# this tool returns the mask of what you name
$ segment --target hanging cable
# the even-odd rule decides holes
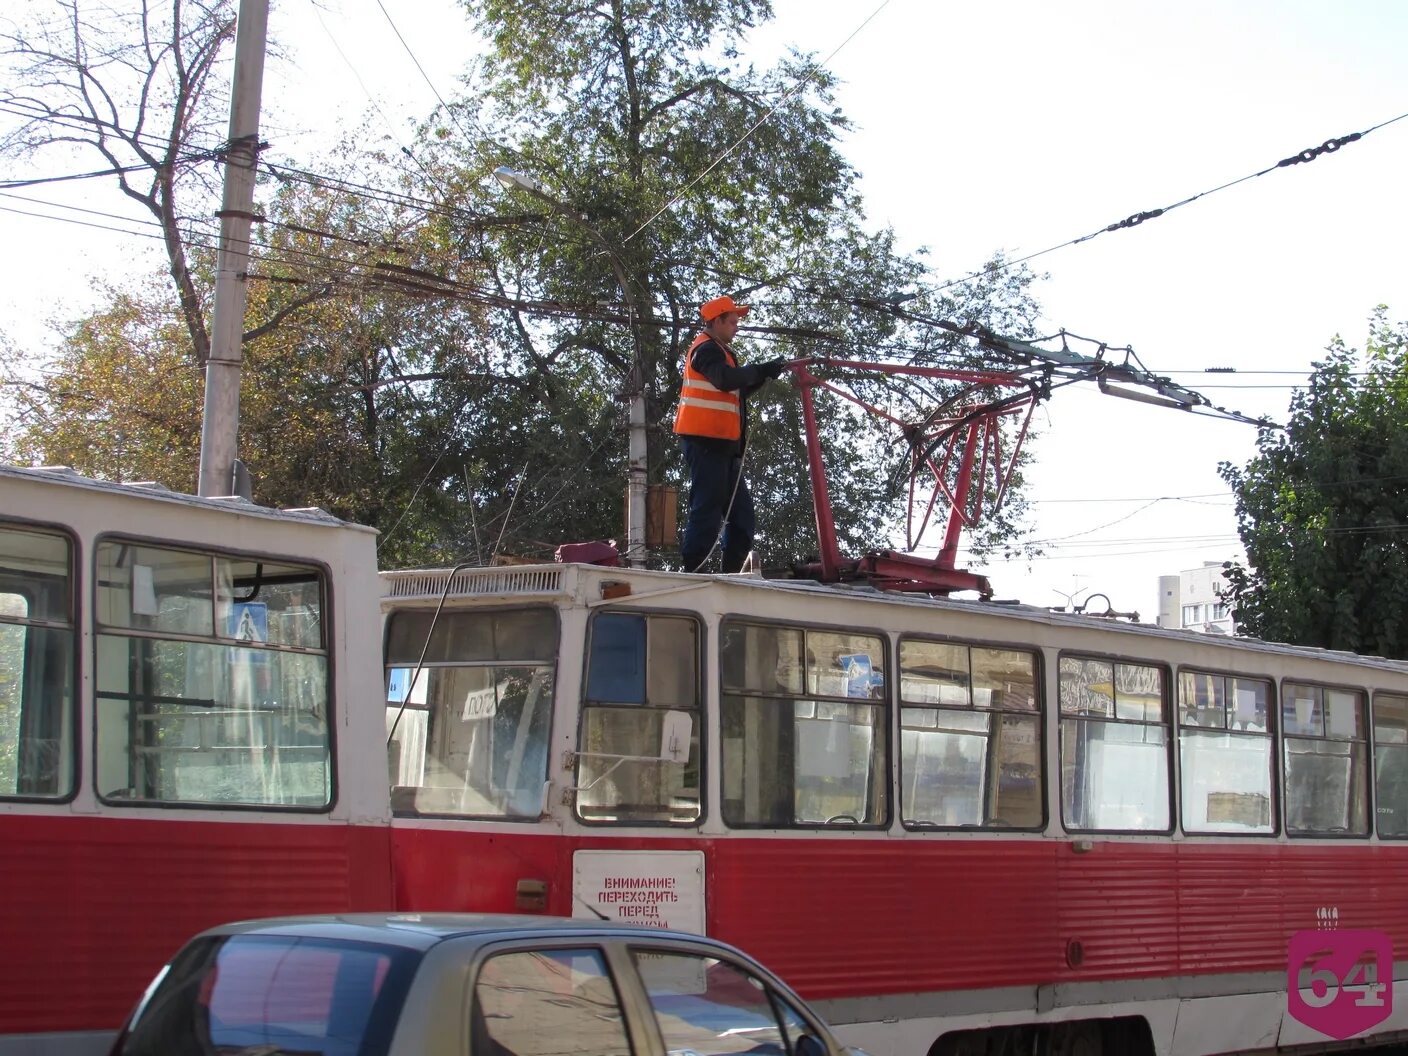
[[[1111,232],[1135,227],[1147,221],[1165,215],[1173,210],[1203,198],[1280,169],[1312,161],[1323,155],[1336,152],[1343,146],[1357,141],[1377,130],[1393,124],[1408,117],[1406,112],[1362,131],[1328,139],[1319,146],[1305,149],[1260,170],[1192,195],[1167,206],[1139,212],[1092,232],[1003,263],[1001,266],[977,271],[936,287],[939,291],[978,277],[997,274],[1010,268],[1064,248],[1082,243]]]

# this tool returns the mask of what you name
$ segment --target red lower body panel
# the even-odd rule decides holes
[[[0,1034],[115,1028],[163,961],[191,934],[216,923],[257,916],[381,909],[516,912],[519,880],[545,882],[549,915],[572,915],[572,853],[577,850],[703,850],[708,931],[760,958],[809,998],[823,999],[1052,983],[1284,970],[1289,935],[1317,925],[1317,910],[1334,909],[1339,927],[1385,930],[1399,952],[1408,945],[1408,845],[1096,842],[1083,854],[1069,840],[908,838],[632,837],[476,830],[414,825],[353,827],[324,820],[290,824],[0,815]]]
[[[221,922],[261,916],[389,908],[391,901],[388,831],[385,827],[355,827],[319,819],[306,824],[216,823],[164,819],[116,819],[112,817],[0,815],[0,846],[5,850],[0,875],[0,1034],[116,1028],[163,963],[192,934]]]
[[[1408,846],[1101,842],[1081,854],[1066,840],[845,839],[560,837],[397,827],[392,836],[397,904],[405,909],[513,912],[519,879],[547,881],[549,914],[571,916],[573,850],[704,850],[708,932],[748,950],[811,999],[955,990],[1047,983],[1285,970],[1290,934],[1317,926],[1317,908],[1334,907],[1340,927],[1386,930],[1399,950],[1408,949],[1408,900],[1395,893],[1408,890]]]

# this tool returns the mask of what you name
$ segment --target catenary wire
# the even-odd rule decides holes
[[[53,125],[59,128],[83,132],[92,135],[97,135],[102,125],[94,119],[54,112],[36,105],[29,105],[20,100],[9,99],[0,104],[0,112],[21,118],[30,123]],[[112,139],[129,145],[135,143],[156,152],[163,152],[171,146],[169,138],[156,134],[119,129],[115,126],[109,126],[114,129],[106,135]],[[184,146],[204,151],[216,152],[224,146],[224,141],[210,135],[208,147],[199,147],[194,141],[204,137],[204,133],[192,130]]]
[[[357,262],[290,246],[278,246],[251,238],[251,245],[271,251],[264,259],[265,263],[294,265],[294,258],[301,259],[304,266],[315,266],[319,264],[330,264],[340,269],[368,267],[366,262]],[[515,302],[487,291],[476,289],[456,280],[426,273],[425,277],[441,285],[434,292],[447,297],[458,295],[460,299],[478,302],[488,307],[509,307],[531,310],[533,306],[520,301]],[[291,224],[282,224],[287,228],[320,237],[326,237],[355,243],[360,241],[330,232],[314,230]],[[575,311],[568,306],[554,305],[555,310],[547,314],[585,316],[580,307]],[[250,278],[284,282],[299,281],[287,277],[251,273]],[[1219,407],[1206,410],[1199,408],[1193,413],[1227,416]],[[323,274],[323,281],[335,283],[349,281],[350,275],[340,279],[335,275]],[[814,340],[843,340],[838,336],[815,333],[809,336]],[[205,249],[213,248],[209,244],[196,243],[191,235],[187,239]],[[117,231],[121,233],[122,229],[89,224],[97,228]],[[378,247],[384,252],[397,252],[394,246]],[[674,321],[654,321],[657,325],[672,326]],[[781,339],[786,335],[770,335],[774,339]],[[151,234],[146,237],[160,238],[160,234]],[[422,288],[420,293],[432,292],[427,288]],[[919,351],[933,352],[929,349],[920,348]],[[1230,386],[1234,388],[1247,388],[1250,386]],[[916,322],[928,321],[916,318]],[[52,219],[67,219],[56,216]],[[42,215],[29,213],[24,215]],[[889,347],[896,347],[892,342]],[[145,234],[141,232],[126,233]]]
[[[1258,172],[1224,184],[1216,188],[1192,196],[1170,206],[1149,215],[1159,215],[1172,209],[1207,195],[1264,174],[1277,168],[1303,161],[1310,160],[1322,153],[1327,153],[1337,149],[1344,143],[1353,141],[1376,130],[1408,116],[1407,113],[1374,126],[1360,133],[1356,133],[1350,136],[1343,137],[1339,140],[1331,140],[1321,147],[1307,150],[1291,158],[1285,159],[1274,166],[1269,167]],[[969,279],[976,278],[999,271],[1004,270],[1031,258],[1030,256],[1010,261],[1006,261],[996,267],[973,273],[963,278],[953,280],[936,288],[941,290],[951,287]],[[1062,246],[1072,244],[1092,238],[1111,230],[1116,230],[1123,226],[1134,226],[1133,217],[1129,220],[1110,225],[1104,229],[1068,242],[1041,252],[1049,252]],[[404,195],[397,195],[396,199],[406,204],[416,207],[439,211],[445,208],[442,206],[438,206],[434,203]],[[299,174],[313,181],[318,181],[326,185],[334,182],[331,178],[319,177],[314,174],[303,172]],[[385,201],[395,192],[386,192],[381,190],[363,186],[362,190],[370,194],[383,196]],[[106,172],[90,174],[79,174],[75,176],[61,177],[55,179],[67,179],[86,178],[90,175],[98,175],[111,174],[112,170],[106,170]],[[801,288],[805,293],[826,299],[827,295],[813,288]],[[424,71],[415,57],[413,52],[406,46],[407,52],[416,63],[424,76]],[[348,193],[359,193],[349,189],[360,185],[342,183],[343,188],[349,188]],[[1209,388],[1225,388],[1229,387],[1242,388],[1248,388],[1252,386],[1203,386]],[[463,212],[444,209],[444,211],[452,215],[463,216]],[[846,300],[856,303],[858,299],[853,297],[849,298],[843,296],[835,299]],[[1282,387],[1293,390],[1304,386],[1283,386]],[[436,91],[436,96],[444,106],[444,102]],[[870,17],[873,18],[878,13],[879,9]],[[1136,214],[1136,216],[1143,216],[1150,218],[1144,214]],[[283,170],[289,173],[297,170]],[[434,91],[434,85],[430,84],[432,91]],[[275,166],[266,166],[272,170]],[[404,38],[402,38],[403,47],[405,45]],[[397,29],[392,22],[393,30]],[[133,167],[139,170],[142,166]],[[796,286],[790,288],[798,290]],[[773,285],[771,282],[764,285]],[[388,22],[391,19],[388,14]],[[399,38],[399,30],[396,30]],[[426,83],[430,83],[428,77]],[[1271,386],[1259,386],[1266,388]]]
[[[933,320],[928,320],[915,316],[911,313],[902,313],[896,308],[894,313],[898,316],[903,316],[914,322],[921,323],[933,323]],[[844,298],[836,297],[833,293],[832,299],[848,301],[853,304],[859,304],[863,302],[858,298]],[[826,299],[826,295],[815,289],[808,289],[806,292],[813,296],[818,296]],[[1215,412],[1221,414],[1226,414],[1219,408],[1214,408],[1210,411],[1204,411],[1201,413],[1211,413]],[[421,202],[417,202],[411,207],[416,208],[421,206]],[[311,176],[314,174],[301,173],[301,175],[307,176]],[[1246,388],[1249,386],[1231,386],[1238,388]],[[344,262],[339,261],[340,266],[346,266]],[[392,251],[390,247],[387,247],[386,251]],[[349,193],[355,193],[350,190]],[[1072,337],[1077,335],[1068,335]],[[928,352],[928,349],[922,350]],[[1127,348],[1125,351],[1130,352]]]
[[[1324,154],[1333,153],[1343,146],[1357,141],[1373,132],[1408,118],[1408,111],[1362,131],[1328,139],[1318,147],[1308,148],[1257,171],[1194,194],[1169,205],[1139,212],[1089,233],[1005,262],[1001,266],[981,269],[937,287],[940,291],[965,281],[997,273],[1065,248],[1088,241],[1105,234],[1134,227],[1203,198],[1272,172],[1278,169],[1312,161]]]
[[[286,166],[265,166],[281,178],[300,179],[312,185],[325,187],[359,197],[377,199],[390,204],[449,215],[457,219],[482,222],[492,222],[500,218],[479,216],[437,205],[424,199],[312,173]],[[840,291],[822,291],[812,287],[784,287],[824,300],[873,307],[873,303],[864,298],[849,296]],[[898,342],[888,342],[883,345],[884,350],[923,352],[932,357],[936,350],[925,346],[916,346]],[[385,251],[394,252],[394,246],[384,246]],[[329,237],[343,237],[324,232]],[[265,219],[266,223],[280,223]],[[285,225],[295,229],[297,225]]]

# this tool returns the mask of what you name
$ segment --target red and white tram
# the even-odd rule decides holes
[[[104,484],[65,472],[0,468],[0,965],[0,1054],[99,1052],[153,974],[186,936],[219,920],[304,911],[384,909],[391,901],[384,737],[380,718],[374,533],[313,511],[272,512],[235,500],[202,500],[151,487]]]
[[[581,565],[385,574],[395,884],[401,907],[510,910],[540,899],[546,911],[695,926],[752,950],[818,1005],[845,1038],[875,1053],[1140,1052],[1191,1054],[1266,1049],[1328,1040],[1287,1016],[1287,942],[1293,932],[1327,926],[1377,929],[1408,943],[1408,667],[1391,661],[1121,624],[1016,606],[925,599],[745,577],[697,577]],[[1408,1027],[1407,1009],[1378,1026],[1385,1034]]]
[[[535,911],[696,928],[746,947],[817,1004],[845,1039],[881,1054],[1118,1053],[1200,1054],[1331,1045],[1288,1014],[1287,947],[1292,934],[1318,928],[1375,929],[1408,946],[1408,664],[1145,627],[995,603],[934,600],[815,584],[557,564],[374,574],[372,534],[311,512],[281,513],[35,471],[0,469],[0,836],[5,846],[0,1053],[63,1051],[75,1032],[110,1030],[158,963],[194,929],[251,914],[354,908]],[[1408,1037],[1408,981],[1392,1014],[1371,1029],[1376,1040]]]

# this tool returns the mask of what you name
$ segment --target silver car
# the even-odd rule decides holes
[[[822,1020],[782,982],[738,949],[721,942],[681,932],[545,917],[401,913],[281,918],[229,924],[203,932],[185,945],[155,979],[115,1040],[112,1056],[279,1056],[568,1056],[685,1056],[748,1053],[764,1056],[842,1056],[849,1051],[837,1043]]]

